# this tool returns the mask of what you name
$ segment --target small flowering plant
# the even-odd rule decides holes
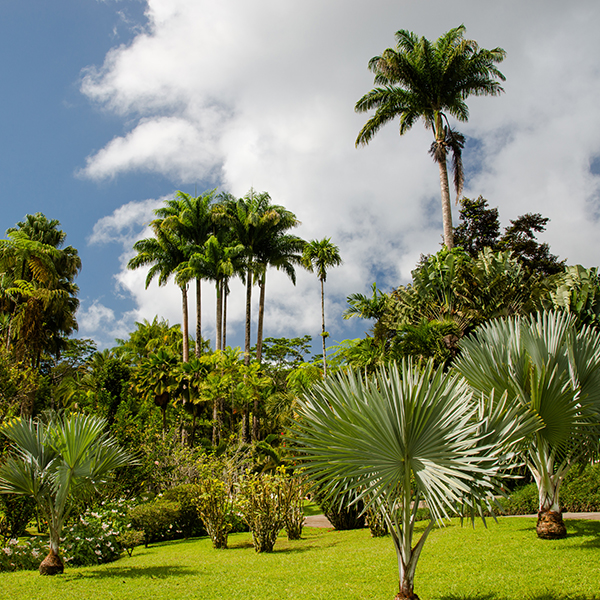
[[[25,541],[16,539],[10,539],[4,548],[0,549],[0,572],[5,571],[12,571],[22,569],[29,569],[33,570],[38,568],[40,562],[48,552],[48,538],[39,536],[41,537],[32,537]]]

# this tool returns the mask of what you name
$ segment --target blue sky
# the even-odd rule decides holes
[[[431,134],[418,125],[401,140],[394,125],[387,126],[368,147],[356,150],[353,142],[366,116],[353,113],[354,102],[373,85],[367,60],[394,43],[393,32],[402,27],[433,39],[462,22],[483,47],[505,47],[506,93],[498,98],[473,98],[469,123],[459,127],[468,137],[466,196],[484,195],[499,211],[504,222],[526,212],[541,212],[551,220],[544,239],[563,258],[589,266],[598,264],[600,117],[596,106],[600,91],[598,20],[600,11],[597,1],[507,1],[500,3],[391,0],[307,0],[303,2],[225,0],[217,5],[207,0],[1,0],[0,11],[1,74],[4,92],[0,98],[0,176],[2,233],[29,213],[40,211],[59,221],[81,256],[79,335],[95,338],[103,348],[128,332],[134,321],[159,315],[177,323],[180,309],[178,291],[172,287],[143,291],[144,274],[127,272],[124,266],[156,205],[180,188],[191,193],[218,186],[241,196],[252,186],[294,211],[303,223],[297,233],[307,239],[331,237],[340,247],[345,263],[328,277],[328,327],[334,340],[361,335],[365,324],[340,320],[348,293],[367,292],[374,280],[385,290],[407,281],[418,257],[439,247],[441,228],[437,169],[427,154]],[[318,283],[312,274],[300,273],[297,289],[277,273],[269,275],[266,336],[319,334]],[[240,290],[233,290],[230,339],[242,343],[243,298]],[[204,289],[206,333],[214,326],[211,288]]]

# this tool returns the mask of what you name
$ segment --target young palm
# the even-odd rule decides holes
[[[326,341],[327,333],[325,329],[324,283],[326,280],[328,268],[338,266],[342,264],[342,260],[337,246],[331,243],[330,238],[325,238],[321,240],[313,240],[307,243],[304,248],[302,260],[303,264],[309,271],[316,272],[318,278],[320,282],[321,290],[322,333],[323,359],[323,376],[327,378],[326,345]]]
[[[375,113],[360,131],[356,141],[356,146],[368,144],[381,127],[396,118],[400,119],[400,135],[405,134],[421,118],[426,127],[433,130],[434,141],[429,151],[439,166],[444,234],[444,243],[449,250],[453,245],[453,235],[447,165],[448,153],[454,158],[455,186],[458,196],[462,188],[462,176],[461,151],[464,144],[464,137],[449,126],[448,115],[466,123],[469,115],[466,99],[472,95],[497,95],[503,91],[497,79],[504,82],[505,78],[495,65],[504,60],[505,52],[501,47],[489,50],[479,48],[476,41],[463,38],[466,28],[462,25],[447,32],[433,43],[406,30],[396,32],[397,47],[385,49],[382,55],[371,58],[369,68],[375,75],[375,87],[358,101],[355,108],[356,112],[366,112],[375,109]]]
[[[62,528],[77,500],[85,497],[98,489],[106,475],[117,468],[135,463],[133,457],[120,448],[115,440],[105,433],[106,421],[94,416],[74,414],[68,417],[58,418],[48,423],[22,419],[15,419],[6,424],[1,431],[11,444],[12,450],[0,468],[0,493],[13,493],[27,495],[34,498],[42,515],[48,522],[50,537],[49,553],[40,566],[40,573],[50,575],[62,573],[64,568],[59,549]]]
[[[419,600],[413,591],[417,563],[427,537],[436,522],[459,510],[473,518],[482,507],[493,502],[493,494],[498,492],[504,470],[509,466],[513,448],[533,427],[506,398],[490,397],[478,401],[469,392],[466,382],[457,375],[446,375],[441,367],[435,370],[431,361],[423,367],[404,360],[400,365],[381,368],[373,377],[367,379],[359,372],[339,373],[314,387],[298,401],[293,435],[308,473],[333,497],[362,498],[367,506],[375,508],[383,514],[396,549],[399,572],[399,591],[396,600]],[[423,501],[431,512],[431,520],[417,541],[413,543],[417,510]]]
[[[509,401],[539,420],[540,426],[527,440],[526,450],[527,464],[537,484],[539,496],[537,536],[549,539],[565,537],[566,533],[559,502],[559,492],[562,481],[572,465],[579,461],[589,459],[589,455],[596,447],[599,435],[600,409],[600,333],[596,328],[586,327],[577,333],[573,317],[565,313],[549,312],[533,316],[491,321],[480,328],[471,336],[461,342],[461,355],[455,366],[476,392],[487,394],[507,394]]]

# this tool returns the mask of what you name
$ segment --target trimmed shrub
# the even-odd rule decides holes
[[[600,511],[600,464],[593,465],[589,464],[582,469],[575,467],[567,474],[560,490],[561,509],[566,512],[595,512]]]
[[[30,521],[35,515],[36,504],[32,497],[16,494],[0,494],[0,511],[4,513],[5,517],[5,534],[6,538],[17,538],[25,535],[27,526]]]
[[[198,492],[198,486],[191,484],[182,484],[163,493],[163,501],[176,502],[179,506],[179,516],[177,520],[177,531],[181,531],[185,538],[205,535],[206,531],[196,503]]]
[[[315,499],[321,508],[324,514],[336,530],[345,530],[360,529],[365,527],[366,517],[364,513],[364,505],[362,500],[351,504],[344,499],[342,501],[338,498],[326,498],[322,490],[316,490]]]
[[[304,498],[306,494],[306,488],[307,482],[306,477],[300,470],[290,475],[286,475],[285,469],[282,469],[283,480],[282,493],[282,498],[285,508],[284,526],[289,540],[297,540],[301,539],[305,515],[304,514]]]
[[[149,543],[172,538],[177,532],[176,525],[179,515],[179,505],[175,502],[164,500],[160,498],[151,502],[139,505],[130,510],[129,515],[133,529],[144,531],[144,544],[147,548]]]

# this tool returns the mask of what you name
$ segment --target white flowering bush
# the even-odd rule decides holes
[[[30,538],[26,541],[15,539],[10,539],[4,548],[0,549],[0,572],[5,571],[11,571],[23,569],[37,570],[40,562],[47,554],[49,543],[48,538],[39,536]]]
[[[120,500],[104,504],[94,510],[90,509],[83,514],[70,526],[64,526],[61,541],[62,560],[66,565],[79,566],[89,566],[114,561],[119,558],[122,550],[118,537],[122,531],[126,531],[130,527],[127,512],[129,508],[125,500]],[[40,561],[48,553],[49,539],[45,536],[35,536],[26,541],[11,539],[4,548],[0,549],[0,571],[9,571],[23,569],[38,569]]]

